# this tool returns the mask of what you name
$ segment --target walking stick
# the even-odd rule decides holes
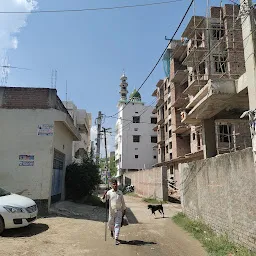
[[[108,219],[107,208],[107,198],[105,204],[106,215],[105,228],[105,241],[107,241],[107,223]]]
[[[105,241],[107,241],[107,227],[108,218],[108,214],[107,210],[108,212],[107,205],[107,198],[106,196],[105,207],[105,214],[106,218],[105,225]],[[107,180],[107,172],[106,170],[105,182],[106,188],[108,183]]]

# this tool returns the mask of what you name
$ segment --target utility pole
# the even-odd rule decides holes
[[[105,152],[106,166],[106,170],[108,174],[109,168],[108,161],[107,146],[107,141],[106,134],[109,129],[110,131],[110,128],[107,129],[103,127],[104,138],[105,146]],[[106,175],[106,182],[107,180],[107,173]]]
[[[255,56],[256,52],[255,41],[255,27],[254,12],[253,14],[254,7],[251,0],[240,0],[240,13],[242,28],[243,43],[244,49],[244,53],[246,72],[246,81],[248,86],[249,108],[250,110],[245,112],[241,117],[247,116],[249,117],[251,134],[253,151],[254,162],[256,165],[256,99],[256,67]]]
[[[101,136],[101,132],[102,118],[102,114],[100,110],[98,113],[98,116],[96,120],[97,128],[97,143],[96,147],[97,145],[96,152],[96,162],[97,166],[99,164],[100,154],[100,148]]]
[[[103,127],[102,129],[103,129],[104,138],[105,146],[106,163],[106,169],[105,184],[109,191],[108,173],[109,168],[108,166],[108,162],[107,145],[107,141],[106,134],[107,132],[110,128],[107,129]],[[106,212],[106,216],[105,229],[105,242],[107,238],[107,222],[108,218],[107,207],[107,200],[106,202],[105,208]]]

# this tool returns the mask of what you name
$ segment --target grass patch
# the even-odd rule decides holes
[[[211,256],[256,256],[256,253],[248,251],[248,249],[238,245],[236,245],[228,240],[227,236],[219,236],[214,233],[213,230],[206,225],[198,221],[194,221],[187,218],[183,213],[179,213],[173,217],[174,222],[183,228],[190,233],[197,239],[200,241],[207,251]]]
[[[125,195],[134,197],[139,198],[139,197],[136,193],[132,192],[128,192],[130,193],[126,193]]]
[[[165,204],[168,203],[166,201],[162,201],[152,198],[143,198],[142,200],[147,203],[152,204],[162,204],[160,203]]]

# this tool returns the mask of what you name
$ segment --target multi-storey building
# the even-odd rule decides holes
[[[118,104],[118,112],[119,110],[118,119],[116,125],[115,152],[115,156],[118,172],[117,176],[121,176],[124,171],[139,170],[152,167],[153,165],[157,163],[157,151],[155,147],[157,140],[157,134],[153,129],[157,121],[156,115],[152,113],[153,107],[145,105],[142,101],[140,93],[136,90],[131,93],[128,100],[127,97],[128,92],[127,89],[128,85],[127,81],[127,77],[123,74],[121,78],[120,91],[121,97]]]
[[[91,127],[91,118],[92,120],[91,114],[86,112],[86,110],[81,109],[77,109],[76,105],[71,101],[66,101],[68,102],[63,102],[69,113],[73,119],[74,120],[74,124],[78,129],[81,136],[81,140],[73,142],[73,159],[82,159],[86,152],[89,152],[91,149],[90,133]]]
[[[225,5],[221,7],[210,7],[210,17],[193,16],[182,34],[182,40],[171,42],[168,52],[170,59],[170,71],[167,78],[157,83],[157,90],[152,94],[157,97],[157,105],[155,110],[158,114],[158,124],[157,129],[160,134],[158,138],[158,165],[166,165],[170,167],[170,173],[174,175],[178,182],[178,163],[205,158],[242,149],[250,146],[251,142],[248,122],[240,119],[240,115],[249,108],[247,90],[245,85],[242,90],[238,90],[239,79],[245,71],[241,25],[241,21],[237,18],[239,14],[239,7],[234,5]],[[163,133],[167,130],[169,134]]]

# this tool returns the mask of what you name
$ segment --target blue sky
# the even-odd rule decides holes
[[[136,87],[138,88],[161,54],[167,43],[164,36],[171,37],[191,0],[183,0],[183,1],[166,5],[129,9],[106,11],[75,13],[17,15],[0,15],[0,22],[10,22],[14,27],[8,25],[0,26],[0,41],[5,42],[0,48],[0,55],[1,59],[7,53],[10,65],[15,66],[29,68],[29,71],[12,69],[7,82],[7,86],[51,87],[51,70],[55,68],[58,72],[57,88],[60,98],[65,101],[65,81],[68,80],[68,100],[72,100],[79,108],[84,108],[93,115],[93,123],[99,109],[108,116],[118,111],[116,107],[119,97],[119,79],[124,68],[128,77],[129,86],[127,90],[131,91]],[[39,10],[54,9],[66,9],[108,7],[122,5],[142,4],[152,2],[157,2],[162,0],[106,0],[39,0],[35,2]],[[151,95],[158,80],[164,77],[162,61],[141,91],[143,101],[149,104],[153,100]],[[27,0],[0,0],[0,9],[6,11],[29,10],[33,8]],[[196,15],[206,15],[206,0],[196,0]],[[105,119],[104,127],[114,127],[115,119]],[[193,12],[193,7],[176,38],[179,39],[181,33]],[[220,1],[212,0],[209,4],[220,6]],[[8,36],[1,38],[1,32]]]

